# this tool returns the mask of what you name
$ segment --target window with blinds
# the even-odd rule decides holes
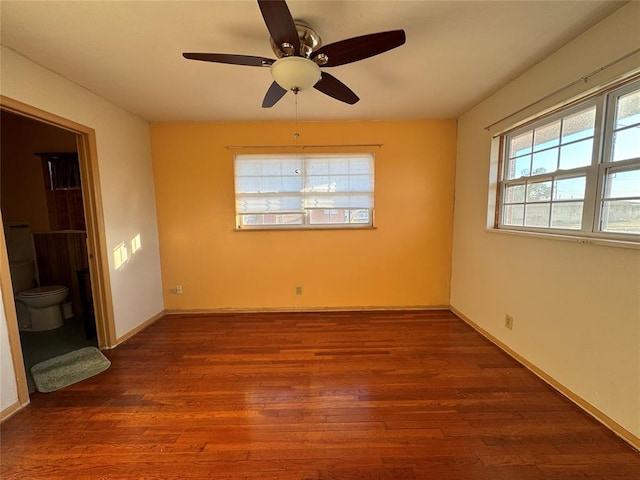
[[[331,227],[346,228],[371,227],[373,223],[374,191],[374,159],[372,154],[297,154],[251,155],[240,154],[234,157],[235,178],[236,221],[238,229],[283,228],[316,228]]]

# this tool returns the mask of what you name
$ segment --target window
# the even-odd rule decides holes
[[[234,161],[235,173],[236,223],[238,229],[259,228],[321,228],[331,227],[346,228],[371,227],[373,223],[374,189],[374,163],[372,154],[281,154],[277,155],[236,155]]]
[[[74,230],[86,230],[78,156],[76,152],[58,153],[36,153],[42,160],[44,187],[48,210],[50,227],[51,231]]]
[[[553,233],[560,233],[636,241],[640,241],[640,80],[604,93],[502,136],[503,147],[498,218],[498,228]]]

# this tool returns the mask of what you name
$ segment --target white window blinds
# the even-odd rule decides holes
[[[238,226],[261,225],[274,225],[371,224],[374,201],[374,163],[372,154],[281,154],[277,155],[235,155],[235,166],[236,213],[239,219]]]

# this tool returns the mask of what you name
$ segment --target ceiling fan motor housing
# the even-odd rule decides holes
[[[310,58],[311,54],[322,46],[322,42],[320,37],[317,32],[307,25],[298,21],[295,21],[295,25],[300,43],[300,56]],[[277,45],[271,37],[270,39],[271,47],[276,56],[279,58],[294,55],[294,49],[293,45],[286,43],[282,45]]]

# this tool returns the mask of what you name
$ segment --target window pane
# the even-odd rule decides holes
[[[275,196],[254,196],[238,195],[236,199],[236,212],[241,213],[256,213],[280,211],[286,211],[291,212],[302,211],[302,198],[299,196],[287,196],[283,195]]]
[[[560,160],[560,169],[567,170],[591,165],[592,161],[593,140],[592,138],[561,147]]]
[[[586,177],[576,177],[574,178],[568,178],[556,180],[554,183],[554,189],[553,200],[560,200],[583,199],[586,185]]]
[[[527,156],[517,158],[510,160],[509,164],[509,168],[506,177],[508,179],[513,179],[520,178],[524,176],[530,176],[531,166],[531,155],[525,155]]]
[[[275,193],[300,192],[302,187],[302,181],[301,177],[274,177],[270,176],[260,177],[251,176],[249,177],[238,177],[236,180],[236,191],[239,193]]]
[[[367,209],[358,209],[356,210],[350,210],[350,223],[361,223],[370,224],[372,219],[371,218],[371,211]]]
[[[640,234],[640,199],[638,200],[621,200],[607,201],[603,202],[602,216],[601,221],[601,231],[634,234]]]
[[[307,163],[306,167],[306,171],[307,175],[325,175],[329,173],[329,159],[313,158],[315,159],[310,159]]]
[[[563,144],[594,136],[594,129],[596,112],[596,108],[594,105],[592,108],[567,117],[563,119],[563,125],[562,142]]]
[[[303,214],[257,214],[253,215],[241,215],[241,224],[247,226],[270,225],[301,225],[303,222]]]
[[[550,205],[551,204],[545,203],[543,204],[527,204],[525,212],[525,226],[538,227],[549,227]]]
[[[372,194],[345,194],[341,195],[333,194],[323,194],[319,192],[314,194],[307,194],[304,199],[304,207],[309,209],[314,208],[373,208],[373,198]]]
[[[503,217],[502,222],[506,225],[519,226],[523,226],[524,216],[524,205],[505,205],[503,212]]]
[[[345,224],[349,223],[362,224],[371,224],[371,211],[366,209],[331,208],[333,209],[315,209],[309,210],[309,223],[313,225],[334,224]]]
[[[264,223],[263,219],[263,215],[241,215],[241,224],[244,225],[255,225],[262,224]]]
[[[510,146],[509,150],[511,158],[523,155],[531,152],[532,148],[533,136],[533,131],[529,131],[522,134],[511,139]]]
[[[505,192],[504,203],[519,203],[524,202],[525,185],[515,185],[513,186],[509,186],[505,188]]]
[[[631,170],[628,171],[609,173],[606,177],[604,198],[623,198],[636,197],[640,198],[640,170]]]
[[[236,192],[245,193],[257,193],[261,191],[262,182],[262,178],[258,177],[237,177],[235,185]]]
[[[537,151],[559,145],[560,130],[561,124],[560,119],[550,124],[537,128],[534,135],[534,151]]]
[[[322,176],[318,175],[316,176],[310,176],[306,178],[305,192],[331,192],[336,191],[335,184],[329,176]]]
[[[343,209],[313,209],[309,211],[309,219],[311,224],[344,224],[349,223],[349,210]]]
[[[309,222],[316,225],[321,224],[370,224],[371,216],[370,210],[366,209],[313,209],[309,211]]]
[[[616,130],[640,123],[640,90],[619,97],[617,104],[616,115],[616,123],[615,128]]]
[[[369,175],[350,175],[349,177],[345,177],[348,181],[348,191],[355,192],[368,192],[373,191],[373,177]]]
[[[294,175],[302,169],[302,160],[294,157],[283,157],[273,158],[256,154],[255,158],[246,158],[249,156],[237,156],[235,164],[235,176],[242,176],[289,175]]]
[[[356,174],[372,174],[373,170],[372,158],[369,156],[347,155],[341,157],[322,155],[305,155],[306,163],[306,173],[309,175],[326,175],[331,174],[335,175]]]
[[[555,203],[552,205],[551,228],[569,229],[580,229],[582,222],[583,202],[564,202],[562,203]]]
[[[373,166],[373,158],[370,156],[363,157],[351,158],[348,164],[348,173],[353,174],[362,174],[373,175],[374,171]],[[340,173],[342,172],[332,170],[332,173]]]
[[[612,161],[618,161],[640,157],[640,126],[634,127],[616,132],[613,136],[613,148]]]
[[[322,176],[319,175],[307,177],[307,184],[305,188],[305,192],[369,192],[373,190],[373,179],[371,175],[332,175]]]
[[[540,182],[532,183],[527,185],[527,193],[526,198],[528,202],[537,201],[541,201],[550,200],[551,196],[551,181],[544,182]]]
[[[533,154],[532,174],[537,175],[545,173],[553,172],[557,170],[558,154],[558,148],[552,149]]]

